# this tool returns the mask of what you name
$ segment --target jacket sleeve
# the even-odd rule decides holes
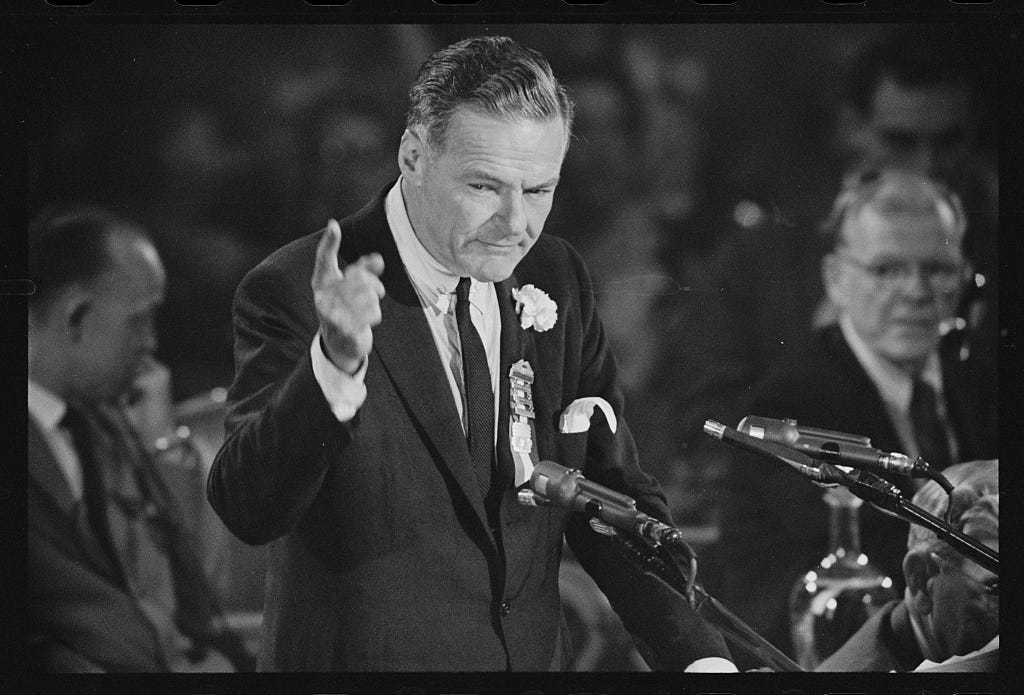
[[[692,610],[684,598],[664,582],[642,572],[627,558],[618,542],[593,531],[584,516],[577,514],[571,517],[565,534],[570,548],[607,597],[628,631],[634,636],[652,667],[663,670],[682,670],[697,660],[706,657],[731,658],[720,633]],[[596,416],[588,436],[585,471],[586,477],[636,499],[639,510],[671,524],[665,496],[657,482],[639,468],[637,450],[627,424],[620,416],[615,434]],[[579,340],[579,376],[574,397],[597,395],[608,401],[617,415],[623,413],[624,399],[617,382],[615,360],[597,313],[589,273],[576,253],[568,248],[569,260],[579,284],[578,325],[573,315],[574,335],[567,335],[567,345]]]
[[[262,544],[284,535],[297,524],[320,490],[330,461],[351,438],[354,422],[340,423],[334,416],[312,371],[309,349],[318,325],[308,281],[312,263],[305,275],[277,264],[265,262],[249,273],[237,289],[233,309],[236,373],[229,395],[231,403],[226,420],[226,438],[213,463],[207,483],[208,499],[227,527],[246,544]]]

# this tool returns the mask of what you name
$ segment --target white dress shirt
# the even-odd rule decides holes
[[[386,217],[404,267],[418,296],[433,337],[436,350],[441,359],[456,408],[466,428],[460,350],[454,312],[456,286],[460,278],[449,271],[427,251],[414,232],[406,210],[400,179],[387,194],[385,201]],[[318,331],[312,342],[311,353],[314,374],[338,421],[345,422],[351,419],[367,397],[364,382],[366,364],[354,375],[349,375],[334,366],[322,351]],[[471,319],[479,334],[487,356],[496,413],[499,393],[500,317],[494,283],[483,283],[473,279],[470,288]],[[495,417],[495,437],[498,423]]]
[[[35,421],[44,439],[66,479],[74,500],[81,500],[83,492],[83,476],[81,464],[70,433],[65,427],[61,426],[61,422],[67,410],[67,403],[55,394],[31,379],[28,379],[27,389],[28,411]]]
[[[388,223],[396,243],[401,260],[418,296],[446,374],[451,392],[465,429],[466,425],[460,351],[454,313],[455,289],[460,278],[449,271],[429,253],[417,237],[409,220],[402,192],[400,179],[386,196],[385,210]],[[318,330],[311,347],[314,374],[335,416],[342,422],[350,420],[365,400],[366,392],[363,382],[367,363],[352,377],[335,367],[322,352]],[[494,283],[480,283],[473,278],[470,289],[471,319],[483,343],[489,367],[496,414],[499,394],[500,336],[500,316]],[[691,672],[737,672],[733,662],[717,657],[698,659],[684,670]],[[499,423],[495,416],[495,438]]]

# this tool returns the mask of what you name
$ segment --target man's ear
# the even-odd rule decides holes
[[[84,323],[90,312],[93,304],[91,295],[78,288],[73,288],[62,298],[61,315],[63,327],[72,342],[77,342],[81,340],[84,330]]]
[[[922,615],[930,613],[932,608],[932,580],[939,572],[938,566],[926,551],[911,552],[906,555],[903,562],[903,570],[906,581],[909,598],[911,606],[915,613]]]
[[[398,163],[401,174],[411,185],[420,186],[422,179],[423,165],[427,155],[427,146],[421,129],[406,129],[401,137],[398,155]]]

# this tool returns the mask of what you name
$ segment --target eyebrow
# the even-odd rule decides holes
[[[475,169],[470,169],[465,172],[464,176],[468,179],[482,179],[494,183],[502,185],[508,185],[507,181],[481,170]],[[527,189],[535,189],[551,187],[556,185],[560,181],[560,176],[556,176],[544,182],[538,184],[524,187]]]

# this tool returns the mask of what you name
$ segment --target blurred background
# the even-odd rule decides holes
[[[172,369],[176,398],[215,451],[220,425],[216,407],[232,377],[231,300],[241,276],[277,247],[356,210],[397,175],[396,153],[404,122],[405,92],[421,62],[439,46],[479,33],[507,34],[544,53],[578,105],[575,134],[546,231],[573,241],[590,265],[602,314],[619,359],[627,401],[626,417],[636,433],[644,467],[665,483],[676,518],[698,550],[715,542],[716,462],[679,446],[673,410],[664,406],[664,385],[694,369],[715,370],[714,354],[703,365],[665,363],[666,340],[679,340],[677,306],[694,299],[689,293],[728,238],[771,233],[783,248],[822,220],[842,178],[839,105],[845,68],[863,44],[898,28],[896,24],[766,24],[294,25],[78,23],[53,27],[35,36],[42,72],[33,84],[28,166],[30,211],[52,202],[72,200],[107,204],[138,220],[152,233],[169,271],[169,294],[160,319],[160,356]],[[994,161],[997,135],[992,119],[981,127],[980,156]]]

